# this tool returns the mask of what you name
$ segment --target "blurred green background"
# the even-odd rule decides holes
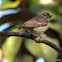
[[[0,32],[2,32],[4,30],[9,30],[11,28],[22,25],[24,22],[32,18],[33,17],[42,13],[50,13],[53,17],[50,19],[52,20],[50,24],[50,28],[41,36],[48,40],[52,42],[53,43],[54,43],[59,46],[62,47],[62,1],[60,0],[0,0]],[[0,51],[1,55],[0,53],[1,62],[5,62],[6,59],[6,62],[57,62],[57,59],[60,59],[60,55],[56,52],[58,51],[56,51],[49,46],[42,43],[37,43],[34,41],[30,39],[20,37],[12,36],[10,37],[0,36]],[[14,29],[11,31],[25,33],[30,34],[27,30],[23,29]],[[39,59],[40,57],[40,61]]]

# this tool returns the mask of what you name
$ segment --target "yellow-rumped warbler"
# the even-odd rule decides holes
[[[51,16],[49,13],[43,13],[43,14],[36,16],[31,19],[27,21],[21,26],[15,27],[16,28],[20,28],[18,29],[24,28],[29,30],[29,32],[40,35],[39,33],[44,33],[49,27]]]

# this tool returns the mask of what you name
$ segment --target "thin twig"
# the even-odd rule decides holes
[[[58,53],[62,55],[62,49],[58,46],[51,42],[43,38],[44,37],[40,38],[29,34],[20,33],[18,32],[14,32],[7,30],[9,31],[4,31],[0,32],[0,36],[4,36],[8,37],[13,36],[23,37],[28,38],[33,40],[37,43],[43,43],[51,47],[57,51]]]

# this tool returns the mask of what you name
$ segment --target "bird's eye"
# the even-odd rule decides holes
[[[46,13],[43,15],[46,16],[50,14]]]
[[[46,16],[47,16],[47,14],[43,14]]]

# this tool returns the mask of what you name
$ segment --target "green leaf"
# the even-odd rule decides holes
[[[17,0],[13,2],[14,1],[8,0],[3,0],[3,2],[1,6],[0,5],[0,10],[4,9],[15,8],[20,4],[21,0]]]
[[[23,40],[22,36],[20,39],[20,37],[12,36],[10,37],[9,37],[6,39],[4,44],[3,45],[3,52],[5,57],[8,58],[9,62],[13,62],[14,60],[14,58],[18,52]],[[26,31],[22,29],[21,30],[14,29],[13,31],[22,32]]]
[[[50,28],[54,30],[60,34],[61,36],[62,34],[62,17],[58,16],[57,15],[55,22],[56,23],[50,23]]]
[[[35,56],[36,57],[43,57],[46,61],[47,62],[54,62],[54,60],[56,60],[58,56],[58,54],[54,49],[49,46],[42,43],[37,43],[34,41],[29,39],[25,39],[25,46],[29,52]],[[49,37],[46,35],[41,36],[48,40],[56,44],[57,45],[59,45],[58,40],[54,38]]]

